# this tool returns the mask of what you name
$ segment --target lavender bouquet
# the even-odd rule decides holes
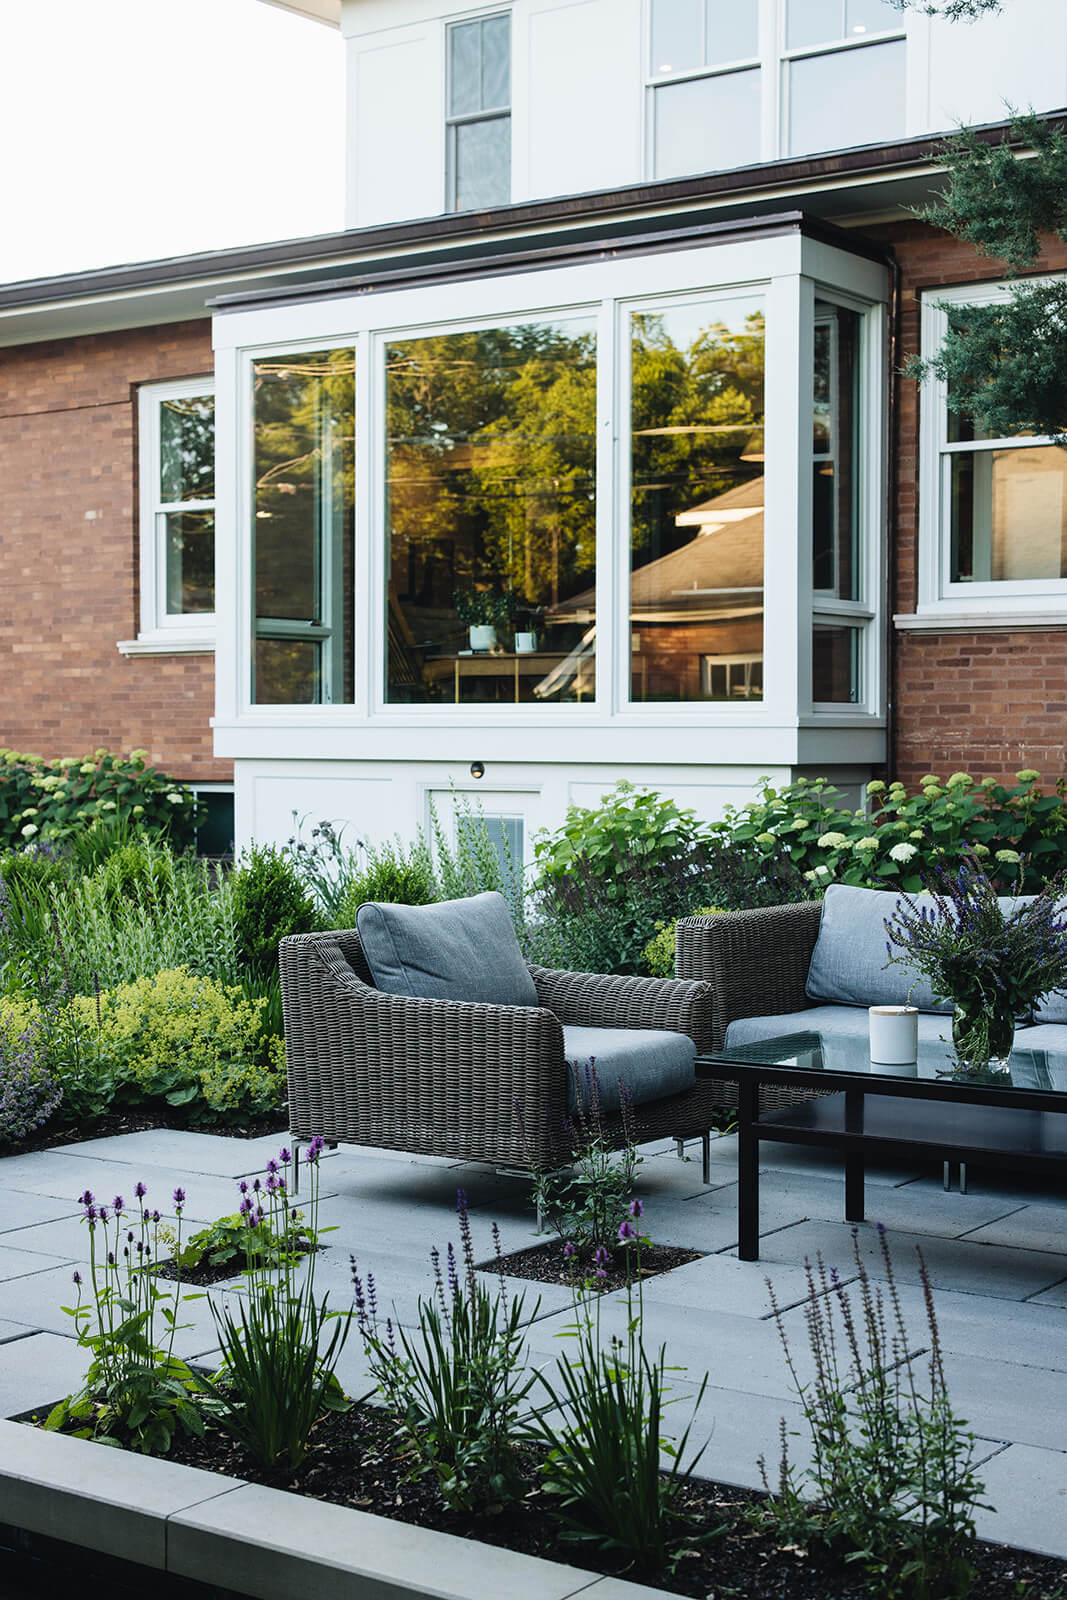
[[[953,1040],[960,1063],[980,1068],[1009,1057],[1016,1019],[1032,1023],[1037,1002],[1048,993],[1067,984],[1067,904],[1061,902],[1064,880],[1059,876],[1034,897],[1005,910],[976,856],[969,851],[952,871],[942,869],[935,874],[929,897],[922,900],[903,893],[892,917],[886,919],[888,963],[903,962],[927,978],[936,995],[954,1004]]]

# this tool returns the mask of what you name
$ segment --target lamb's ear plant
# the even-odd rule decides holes
[[[782,1422],[780,1462],[772,1493],[764,1460],[758,1464],[771,1497],[758,1516],[776,1526],[785,1543],[823,1549],[863,1568],[870,1594],[889,1600],[960,1600],[970,1594],[975,1574],[968,1557],[984,1487],[974,1468],[974,1438],[950,1404],[928,1270],[917,1248],[926,1319],[922,1345],[908,1335],[884,1228],[878,1227],[879,1242],[886,1287],[873,1284],[853,1229],[859,1307],[855,1308],[837,1273],[817,1257],[816,1266],[806,1263],[808,1290],[805,1312],[814,1376],[802,1383],[769,1279],[771,1307],[810,1437],[812,1465],[800,1471],[789,1460],[787,1430]]]
[[[547,1451],[542,1481],[564,1524],[563,1538],[587,1543],[602,1552],[622,1554],[637,1568],[650,1574],[673,1571],[684,1551],[717,1536],[721,1529],[700,1529],[684,1502],[684,1490],[704,1451],[687,1457],[691,1421],[678,1441],[664,1436],[663,1415],[669,1394],[665,1345],[652,1358],[644,1346],[639,1234],[633,1223],[641,1216],[641,1202],[635,1199],[619,1231],[621,1241],[636,1252],[638,1288],[628,1279],[626,1335],[602,1344],[600,1293],[591,1298],[575,1283],[575,1323],[568,1331],[575,1344],[572,1351],[557,1358],[554,1371],[538,1375],[552,1407],[535,1415],[536,1430]],[[594,1278],[604,1279],[607,1254],[600,1249]],[[694,1411],[703,1398],[708,1382],[706,1374],[694,1402]],[[664,1454],[671,1464],[662,1471]]]
[[[43,1426],[114,1445],[128,1442],[145,1454],[166,1454],[178,1429],[200,1436],[204,1424],[194,1398],[197,1382],[189,1367],[173,1353],[181,1276],[171,1298],[157,1287],[153,1276],[161,1227],[160,1212],[145,1205],[146,1187],[139,1181],[135,1188],[136,1212],[128,1211],[121,1195],[101,1206],[87,1189],[79,1199],[90,1236],[89,1302],[82,1304],[83,1279],[78,1271],[73,1274],[78,1293],[75,1306],[62,1308],[75,1320],[79,1344],[92,1353],[84,1388],[55,1406]],[[178,1187],[173,1196],[179,1239],[185,1192]]]
[[[246,1285],[236,1315],[228,1304],[220,1308],[209,1300],[223,1356],[223,1364],[212,1380],[200,1379],[210,1415],[261,1464],[296,1471],[307,1454],[312,1428],[328,1412],[350,1409],[334,1370],[349,1333],[349,1317],[328,1311],[328,1296],[315,1297],[315,1252],[298,1262],[296,1247],[304,1225],[289,1203],[287,1187],[291,1153],[283,1148],[277,1161],[269,1161],[266,1181],[242,1182],[241,1213],[250,1232],[256,1230],[262,1239],[289,1240],[279,1257],[262,1246],[249,1254]],[[305,1152],[309,1170],[308,1230],[313,1237],[317,1232],[319,1159],[324,1142],[316,1137]]]
[[[438,1250],[431,1251],[435,1284],[433,1297],[419,1300],[417,1333],[379,1320],[374,1277],[361,1278],[353,1257],[352,1272],[357,1321],[369,1359],[371,1373],[396,1424],[396,1438],[411,1462],[410,1477],[435,1474],[444,1502],[453,1510],[475,1511],[521,1497],[525,1488],[516,1446],[529,1435],[520,1422],[523,1405],[535,1382],[535,1375],[524,1371],[522,1356],[525,1296],[509,1299],[502,1269],[498,1229],[494,1226],[498,1284],[494,1289],[478,1279],[465,1195],[458,1191],[460,1258],[449,1243],[443,1269]]]

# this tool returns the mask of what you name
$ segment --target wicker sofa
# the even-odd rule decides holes
[[[279,955],[285,1031],[291,1132],[295,1144],[319,1136],[329,1143],[352,1143],[487,1163],[507,1169],[534,1170],[564,1166],[573,1151],[568,1119],[568,1070],[564,1059],[563,1024],[595,1028],[660,1029],[688,1034],[699,1052],[709,1047],[713,1033],[711,989],[705,982],[575,974],[530,966],[539,1006],[490,1005],[386,993],[376,988],[356,930],[289,937],[281,942]],[[686,1091],[636,1106],[632,1114],[638,1141],[667,1136],[680,1140],[702,1137],[707,1175],[708,1133],[725,1086],[699,1079]],[[621,1117],[604,1117],[604,1133],[617,1146],[625,1142]]]

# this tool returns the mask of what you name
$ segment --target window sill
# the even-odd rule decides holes
[[[154,655],[213,654],[215,649],[215,634],[212,630],[195,633],[143,633],[134,639],[117,641],[116,648],[125,657],[134,657]]]
[[[912,614],[896,614],[893,618],[894,628],[904,632],[984,632],[1034,630],[1046,631],[1067,629],[1067,608],[1034,610],[944,611],[927,610]]]

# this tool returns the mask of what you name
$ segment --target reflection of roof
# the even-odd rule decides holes
[[[721,619],[726,615],[750,614],[761,607],[764,578],[763,478],[758,476],[674,517],[677,525],[698,530],[685,545],[633,571],[630,587],[631,620],[644,622],[690,620],[702,617]],[[592,619],[596,592],[590,589],[551,609],[550,616]]]

